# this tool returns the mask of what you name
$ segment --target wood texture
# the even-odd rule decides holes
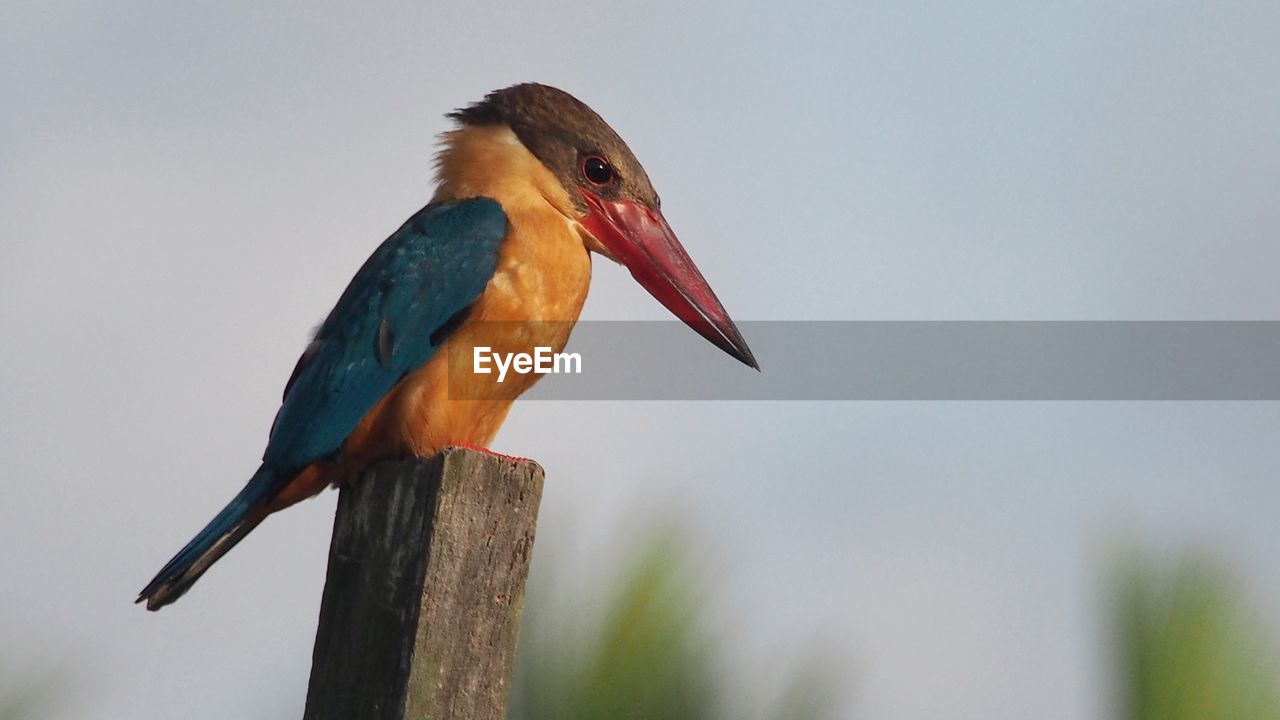
[[[360,481],[340,492],[304,720],[500,720],[504,717],[544,471],[532,461],[518,461],[456,447],[431,458],[388,462],[372,468]]]

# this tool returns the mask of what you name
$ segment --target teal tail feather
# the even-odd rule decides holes
[[[135,602],[146,602],[147,609],[154,611],[176,600],[216,561],[233,547],[266,517],[265,506],[276,486],[274,474],[262,465],[241,491],[222,511],[161,569],[154,579],[142,590]]]

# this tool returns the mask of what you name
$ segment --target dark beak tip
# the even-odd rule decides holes
[[[605,200],[583,188],[580,192],[591,210],[583,222],[607,251],[611,258],[627,267],[635,279],[654,297],[687,325],[729,355],[758,372],[760,367],[745,340],[659,211],[629,199]]]
[[[734,324],[729,320],[729,332],[723,332],[724,338],[724,344],[720,347],[731,356],[747,366],[759,372],[761,371],[759,364],[751,349]]]

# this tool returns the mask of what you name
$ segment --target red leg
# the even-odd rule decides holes
[[[496,452],[490,449],[471,442],[451,442],[449,446],[465,448],[483,453],[500,458],[516,462],[528,462],[529,458],[504,454]]]

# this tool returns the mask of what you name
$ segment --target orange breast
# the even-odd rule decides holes
[[[509,373],[500,383],[496,373],[480,374],[471,371],[475,346],[489,347],[494,354],[533,353],[537,347],[549,347],[553,353],[563,350],[586,296],[590,278],[590,259],[580,241],[559,243],[556,252],[529,252],[549,243],[545,234],[534,235],[530,227],[518,218],[500,256],[499,269],[468,317],[437,356],[399,385],[393,407],[386,408],[396,417],[391,426],[407,451],[426,456],[451,443],[489,444],[504,419],[513,401],[536,382],[540,375]]]
[[[431,454],[448,444],[467,443],[488,446],[516,398],[535,383],[540,375],[508,373],[501,383],[495,374],[470,373],[474,347],[487,346],[495,353],[533,353],[538,346],[561,352],[586,298],[591,275],[590,257],[575,227],[573,207],[559,182],[503,126],[465,129],[447,138],[449,148],[441,159],[441,184],[436,200],[486,196],[500,201],[509,219],[509,233],[501,248],[496,272],[466,320],[427,364],[404,379],[367,415],[345,443],[338,466],[323,475],[337,483],[358,474],[367,464],[387,457]]]

